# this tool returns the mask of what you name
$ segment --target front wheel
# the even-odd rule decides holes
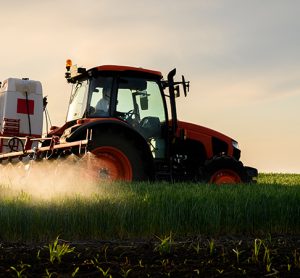
[[[221,157],[216,157],[210,160],[205,163],[205,181],[209,183],[221,185],[222,184],[235,184],[247,182],[246,174],[244,168],[243,164],[239,161],[227,156],[219,156]]]

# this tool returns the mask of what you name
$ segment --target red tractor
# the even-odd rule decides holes
[[[61,127],[53,127],[40,147],[36,148],[34,152],[24,148],[21,155],[29,154],[33,157],[48,157],[43,154],[51,149],[52,153],[51,158],[55,158],[73,153],[80,157],[80,150],[83,145],[94,155],[93,163],[89,167],[89,172],[98,178],[108,180],[142,181],[147,180],[196,181],[220,184],[227,183],[247,183],[255,181],[258,174],[255,168],[245,167],[240,160],[240,152],[237,142],[231,138],[216,131],[197,125],[177,120],[176,99],[180,94],[179,86],[183,87],[184,96],[189,88],[189,82],[186,82],[183,76],[181,82],[174,81],[175,69],[168,74],[167,80],[163,79],[161,72],[147,69],[125,66],[104,65],[89,69],[73,67],[72,62],[68,59],[67,64],[66,80],[73,85],[66,123]],[[5,159],[8,155],[2,154],[0,158]]]

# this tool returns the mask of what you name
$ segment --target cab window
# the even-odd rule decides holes
[[[110,108],[110,104],[112,85],[113,78],[109,77],[105,77],[99,76],[95,78],[92,78],[90,87],[89,92],[90,90],[89,97],[89,106],[88,113],[90,117],[105,117],[109,116]]]
[[[158,85],[156,81],[136,78],[121,78],[119,81],[117,96],[116,113],[124,120],[139,132],[149,143],[154,157],[164,157],[165,145],[162,132],[163,127],[166,123],[166,118],[164,104],[159,85]]]

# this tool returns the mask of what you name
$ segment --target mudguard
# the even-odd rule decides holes
[[[125,122],[118,119],[101,119],[97,120],[92,120],[87,122],[80,125],[64,139],[68,142],[71,142],[86,139],[87,130],[92,130],[92,136],[91,140],[93,140],[93,134],[97,133],[104,132],[108,129],[114,130],[116,134],[120,133],[124,133],[128,135],[132,138],[137,141],[136,148],[141,149],[145,154],[152,168],[154,169],[154,163],[152,154],[149,146],[147,142],[143,136],[132,127]]]

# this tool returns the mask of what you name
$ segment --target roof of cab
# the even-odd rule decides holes
[[[99,71],[132,71],[154,75],[160,78],[162,78],[162,73],[159,71],[152,70],[146,69],[139,67],[126,66],[112,65],[102,65],[92,69],[92,70],[95,69]]]

